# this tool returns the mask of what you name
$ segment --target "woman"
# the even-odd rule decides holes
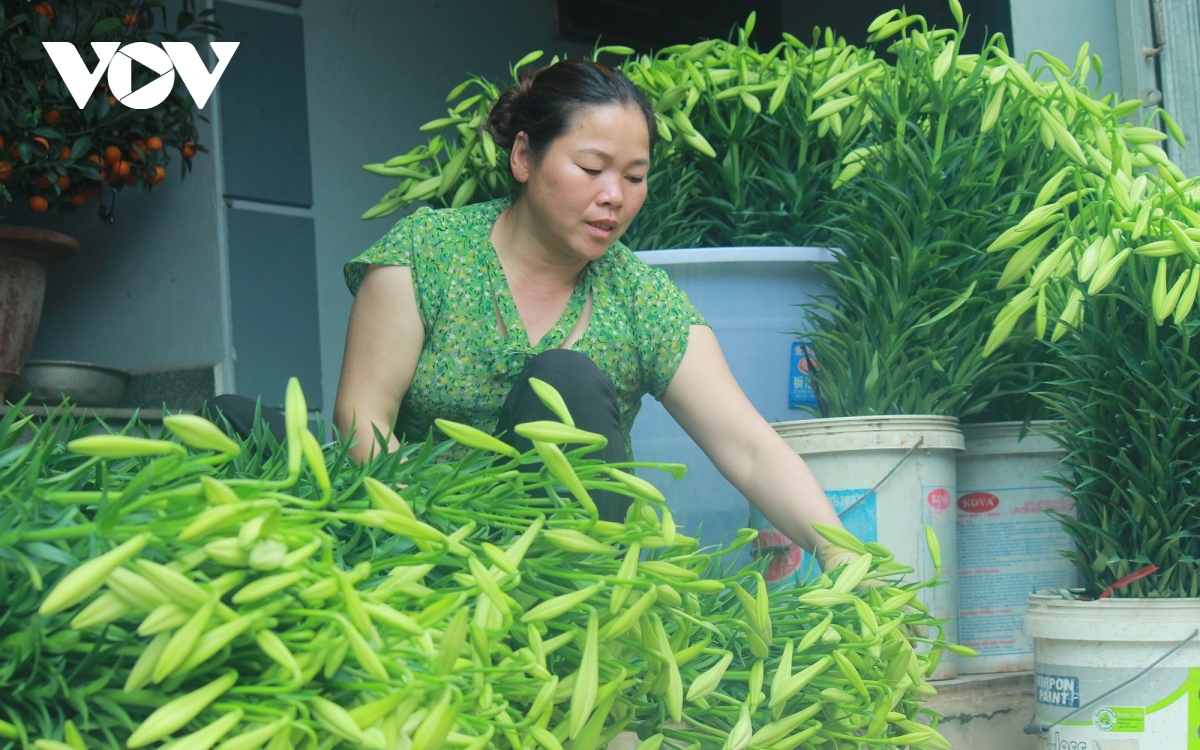
[[[355,294],[334,413],[335,426],[358,441],[350,455],[362,461],[376,451],[376,428],[395,450],[400,435],[423,440],[437,416],[463,422],[500,435],[523,451],[531,446],[510,429],[525,420],[551,417],[527,385],[533,375],[560,389],[578,426],[610,438],[600,457],[610,461],[628,460],[630,430],[643,393],[652,393],[738,489],[783,533],[818,556],[826,570],[855,556],[816,535],[811,523],[841,524],[809,469],[754,409],[733,378],[710,327],[663,271],[649,268],[618,241],[643,205],[656,129],[653,112],[645,96],[622,74],[588,60],[565,60],[536,72],[523,71],[519,84],[499,97],[484,127],[510,154],[509,166],[521,189],[515,198],[438,211],[423,208],[405,219],[344,269],[348,285]],[[598,505],[607,518],[623,517],[619,497]]]

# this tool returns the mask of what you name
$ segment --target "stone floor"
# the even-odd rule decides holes
[[[928,707],[944,716],[938,728],[955,750],[1041,750],[1042,744],[1038,738],[1023,734],[1024,727],[1032,720],[1034,713],[1034,693],[1033,672],[1020,672],[965,676],[931,683],[939,692],[928,700]],[[608,745],[608,750],[635,750],[639,742],[635,734],[624,732]]]

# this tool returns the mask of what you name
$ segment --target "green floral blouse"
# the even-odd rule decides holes
[[[349,290],[355,294],[369,266],[379,264],[408,266],[412,271],[417,302],[424,328],[424,344],[411,385],[401,405],[395,431],[411,440],[424,440],[436,417],[461,422],[489,432],[494,429],[503,402],[524,365],[532,355],[561,346],[578,321],[590,289],[594,305],[587,329],[571,347],[591,358],[616,385],[626,443],[644,393],[661,398],[685,352],[691,324],[708,325],[681,290],[660,270],[649,266],[618,241],[600,259],[591,263],[582,275],[560,320],[535,346],[531,346],[489,235],[494,222],[511,199],[501,199],[454,209],[423,208],[397,222],[390,231],[343,268]],[[505,339],[496,323],[498,308],[509,336]]]

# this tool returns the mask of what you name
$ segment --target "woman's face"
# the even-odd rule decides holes
[[[573,115],[565,132],[549,144],[541,160],[535,162],[524,133],[519,134],[513,149],[511,163],[515,179],[524,184],[523,199],[537,223],[534,230],[544,244],[566,252],[574,259],[597,260],[626,230],[644,202],[647,189],[646,178],[649,167],[649,136],[645,117],[638,108],[613,104],[582,107]]]

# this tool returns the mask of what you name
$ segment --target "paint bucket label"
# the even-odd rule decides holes
[[[921,491],[924,501],[921,505],[922,526],[931,527],[939,539],[955,539],[954,510],[950,499],[954,493],[952,487],[940,486],[924,486]],[[954,617],[957,613],[957,586],[939,586],[923,590],[922,599],[935,617]],[[919,552],[915,567],[917,576],[924,581],[938,575],[923,535],[920,538]],[[944,548],[942,555],[944,568],[941,575],[943,580],[954,581],[955,563],[949,551]],[[948,636],[957,643],[956,623],[952,622],[947,625]],[[937,680],[946,678],[938,675]],[[944,660],[949,654],[943,654]]]
[[[750,506],[749,526],[759,531],[759,536],[752,542],[753,556],[772,555],[764,578],[771,584],[795,577],[797,585],[820,575],[820,569],[812,558],[771,525],[769,521],[755,508]],[[864,489],[829,490],[824,491],[835,511],[843,515],[842,521],[847,530],[861,541],[877,541],[876,496],[872,494],[863,499],[868,490]]]
[[[968,488],[960,491],[955,504],[957,526],[959,642],[974,649],[983,657],[1009,657],[1033,654],[1033,640],[1021,633],[1021,622],[1028,605],[1029,591],[1069,588],[1075,585],[1076,572],[1057,550],[1072,549],[1072,541],[1059,522],[1044,511],[1053,510],[1066,514],[1074,512],[1071,500],[1063,495],[1060,487]]]
[[[1038,673],[1035,677],[1035,696],[1037,702],[1048,706],[1068,708],[1080,708],[1080,691],[1078,678],[1058,675],[1044,674]]]
[[[950,492],[947,488],[939,487],[931,490],[926,494],[926,500],[930,507],[937,511],[946,511],[950,506]]]
[[[1043,736],[1041,750],[1200,750],[1200,668],[1156,668],[1094,705],[1089,702],[1137,675],[1140,669],[1066,666],[1038,662],[1035,674],[1037,721],[1048,724],[1061,720]]]
[[[810,380],[810,372],[816,368],[816,363],[811,343],[806,341],[800,341],[791,343],[791,352],[789,374],[789,395],[788,402],[789,408],[818,407],[817,399]]]

